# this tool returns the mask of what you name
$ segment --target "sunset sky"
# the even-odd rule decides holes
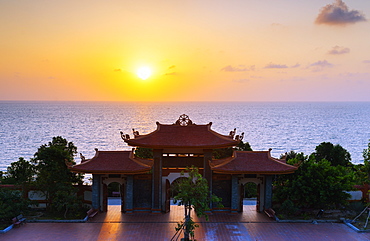
[[[210,0],[166,1],[160,0],[94,1],[0,0],[0,100],[142,101],[370,101],[370,1],[366,0],[283,0],[279,1],[263,0]],[[144,81],[137,74],[137,69],[142,67],[150,69],[151,76]]]

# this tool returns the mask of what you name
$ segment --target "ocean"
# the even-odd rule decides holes
[[[272,147],[272,156],[279,158],[281,154],[291,151],[302,152],[308,155],[315,151],[315,147],[322,142],[330,142],[334,144],[339,144],[351,154],[352,162],[357,164],[363,162],[362,152],[367,147],[370,137],[370,102],[212,102],[175,102],[155,103],[107,102],[38,102],[0,101],[0,170],[6,170],[7,166],[23,157],[27,160],[31,158],[40,146],[51,141],[53,136],[61,136],[74,143],[82,154],[87,158],[93,157],[95,153],[94,148],[101,150],[130,150],[131,148],[124,143],[120,136],[120,131],[132,135],[132,129],[138,130],[142,134],[147,134],[155,130],[157,121],[163,124],[172,124],[178,119],[180,115],[185,114],[196,124],[205,124],[212,122],[212,129],[217,132],[226,135],[236,127],[238,134],[245,132],[243,141],[249,142],[253,150],[267,150]],[[78,154],[75,161],[80,162]]]

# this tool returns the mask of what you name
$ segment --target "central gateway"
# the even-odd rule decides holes
[[[187,167],[193,166],[198,167],[200,172],[208,182],[210,188],[210,192],[222,198],[223,208],[211,207],[211,211],[241,212],[243,208],[244,184],[251,182],[257,184],[257,211],[261,212],[265,209],[271,208],[272,200],[272,175],[292,173],[296,170],[296,167],[286,164],[284,159],[276,159],[271,157],[270,153],[271,149],[267,151],[237,151],[233,149],[242,141],[244,134],[236,135],[235,129],[227,135],[223,135],[211,130],[212,123],[201,125],[194,124],[187,115],[183,115],[173,124],[161,124],[157,122],[157,130],[145,135],[140,135],[138,131],[133,130],[133,138],[121,132],[122,139],[130,146],[135,147],[132,151],[100,151],[96,149],[96,155],[87,161],[83,156],[81,163],[70,168],[73,172],[91,173],[93,177],[92,192],[92,207],[107,212],[108,185],[113,182],[118,182],[120,186],[120,194],[122,202],[121,211],[129,213],[138,212],[145,212],[160,213],[170,211],[170,200],[171,196],[170,187],[173,182],[180,177],[180,173]],[[221,159],[217,159],[213,156],[214,150],[225,149],[230,150],[230,155]],[[139,156],[139,150],[148,152],[151,158]]]

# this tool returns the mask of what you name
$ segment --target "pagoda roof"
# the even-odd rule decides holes
[[[230,147],[237,145],[240,141],[238,136],[234,140],[234,135],[223,135],[216,132],[211,129],[212,123],[201,125],[194,124],[186,115],[182,115],[176,123],[172,124],[161,124],[157,121],[157,129],[149,134],[143,135],[139,135],[137,131],[134,131],[134,138],[130,139],[128,135],[122,135],[122,137],[126,143],[131,146],[136,146],[157,149],[171,148],[182,149],[188,148],[195,149],[210,149]]]
[[[271,157],[270,151],[234,151],[233,156],[224,159],[214,160],[210,162],[211,169],[216,173],[233,174],[285,174],[292,173],[297,170],[297,167],[287,164],[284,159],[278,159]]]
[[[132,151],[100,151],[96,150],[96,154],[92,159],[86,160],[83,158],[81,163],[70,167],[70,170],[74,172],[84,173],[103,174],[136,174],[145,173],[151,170],[154,161],[150,160],[142,159],[135,157]]]

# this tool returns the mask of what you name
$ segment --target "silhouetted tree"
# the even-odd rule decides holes
[[[7,172],[4,178],[3,183],[20,185],[22,189],[22,194],[24,195],[25,190],[26,186],[30,185],[30,183],[34,180],[35,176],[35,166],[28,161],[27,162],[24,158],[20,157],[19,161],[11,163],[11,164],[12,165],[7,168]]]
[[[315,148],[315,152],[313,153],[317,161],[325,159],[331,163],[331,165],[336,166],[340,165],[343,166],[352,166],[350,153],[341,146],[339,144],[335,145],[329,142],[323,142]]]
[[[64,191],[68,190],[69,195],[75,195],[70,192],[72,185],[78,183],[82,183],[82,175],[71,172],[67,166],[67,164],[74,164],[73,158],[77,151],[77,147],[72,143],[61,137],[57,137],[53,137],[52,141],[47,144],[41,146],[35,154],[33,159],[31,160],[35,165],[37,177],[36,180],[36,185],[45,195],[48,202],[48,208],[54,205],[54,200],[58,191]]]

